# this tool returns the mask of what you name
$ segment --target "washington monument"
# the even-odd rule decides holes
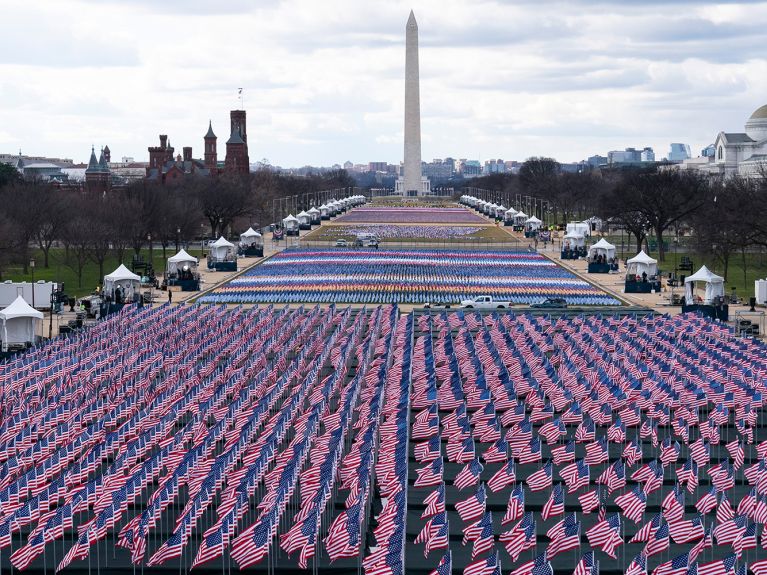
[[[421,163],[420,91],[419,83],[418,27],[413,11],[411,10],[406,27],[405,103],[404,132],[404,167],[403,176],[396,182],[396,192],[406,196],[430,194],[430,183],[427,178],[422,178]]]

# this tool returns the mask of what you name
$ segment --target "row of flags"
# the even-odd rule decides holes
[[[455,312],[419,316],[399,314],[393,305],[366,310],[270,307],[166,306],[152,309],[126,309],[76,336],[54,340],[0,366],[0,549],[19,570],[33,565],[55,543],[74,530],[77,538],[57,566],[59,570],[91,557],[110,534],[136,565],[157,566],[191,555],[193,568],[227,558],[243,569],[284,551],[301,569],[356,558],[367,574],[406,573],[408,557],[424,555],[436,573],[547,575],[570,553],[576,575],[598,575],[600,561],[622,559],[626,573],[668,575],[766,575],[767,441],[761,431],[767,361],[762,344],[736,337],[727,327],[693,316],[552,318]],[[508,502],[502,513],[490,509],[489,500],[501,496]],[[171,531],[156,544],[158,525],[170,523]],[[628,544],[642,545],[638,556],[623,557]],[[526,504],[531,495],[545,498],[541,509]]]

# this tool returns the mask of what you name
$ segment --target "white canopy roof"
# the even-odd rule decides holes
[[[262,235],[257,231],[253,230],[253,229],[254,228],[250,227],[246,231],[239,235],[242,238],[260,237]]]
[[[685,279],[685,283],[689,283],[698,281],[702,282],[711,283],[723,283],[724,278],[715,274],[708,269],[704,264],[696,273],[689,276]]]
[[[292,222],[298,222],[298,219],[294,216],[291,213],[290,215],[283,219],[283,223]]]
[[[543,222],[535,216],[531,216],[524,222],[527,223],[531,223],[538,224]]]
[[[657,274],[657,260],[649,256],[642,250],[635,256],[627,261],[627,275],[636,275],[640,276],[645,273],[649,276],[653,276]]]
[[[606,241],[603,237],[598,242],[591,246],[592,249],[600,249],[608,251],[615,250],[615,246]]]
[[[19,295],[9,306],[0,311],[0,338],[2,341],[2,350],[6,352],[9,344],[18,344],[33,343],[35,340],[36,329],[35,324],[43,319],[43,313],[34,309]]]
[[[627,260],[627,264],[637,263],[638,264],[644,264],[648,265],[657,264],[657,260],[647,255],[642,249],[637,255]]]
[[[136,275],[125,267],[124,264],[120,264],[120,265],[116,270],[109,274],[104,277],[105,281],[116,282],[127,280],[133,281],[140,282],[141,280],[140,276]]]
[[[311,215],[316,215],[320,214],[320,211],[315,207],[310,208],[307,213]]]
[[[178,253],[168,259],[168,263],[175,263],[192,262],[197,263],[199,259],[189,254],[182,248]]]
[[[513,216],[517,214],[518,212],[513,208],[509,208],[505,213],[506,216]]]
[[[318,208],[321,211],[328,211],[329,209],[327,205],[323,204]]]
[[[515,218],[520,219],[524,219],[526,220],[529,216],[523,212],[521,211],[515,215]]]
[[[306,211],[302,211],[295,216],[298,218],[306,217],[309,215]]]
[[[234,246],[233,244],[228,241],[222,236],[219,239],[214,242],[211,246],[213,248],[233,248]]]
[[[507,211],[507,208],[501,204],[495,209],[505,212],[504,213]]]
[[[2,310],[0,310],[0,319],[6,320],[25,317],[41,319],[44,317],[43,313],[33,308],[19,295],[11,304]]]
[[[719,296],[724,296],[724,278],[713,273],[704,264],[698,271],[685,279],[685,298],[688,303],[693,303],[693,299],[695,282],[704,282],[706,285],[705,291],[704,304],[710,304]]]

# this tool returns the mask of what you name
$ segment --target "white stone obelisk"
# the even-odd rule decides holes
[[[404,154],[404,164],[403,177],[398,183],[398,190],[404,195],[422,195],[429,192],[429,181],[422,178],[421,163],[420,89],[419,81],[418,26],[412,9],[406,27],[406,57],[405,80]]]

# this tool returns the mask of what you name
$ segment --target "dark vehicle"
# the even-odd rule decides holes
[[[569,306],[564,298],[549,298],[537,303],[531,304],[530,308],[560,309],[565,309]]]

